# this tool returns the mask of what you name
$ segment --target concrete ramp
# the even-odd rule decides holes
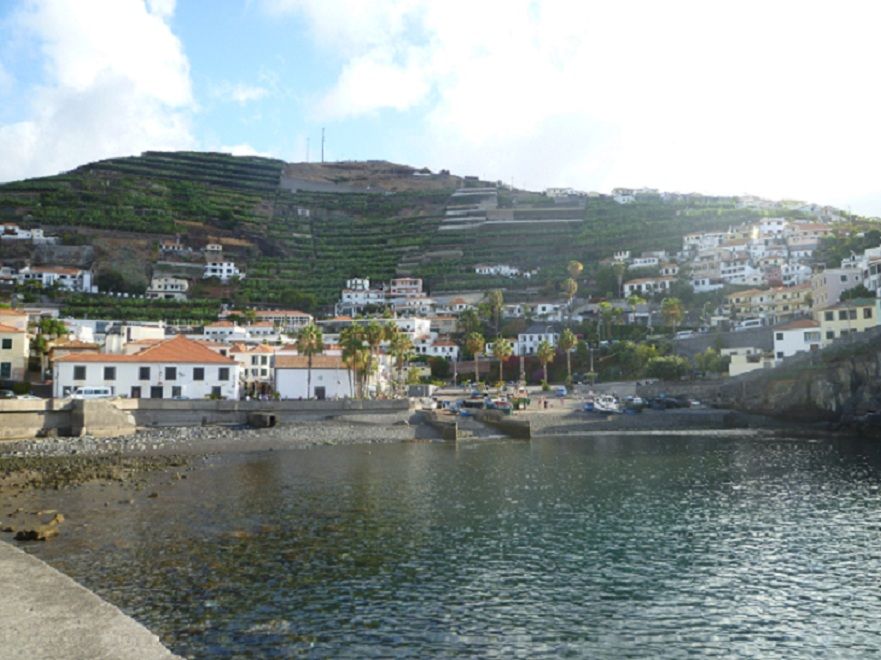
[[[161,644],[158,637],[115,607],[63,574],[36,558],[4,542],[0,542],[0,584],[2,588],[0,605],[0,657],[71,660],[125,659],[144,660],[178,658]]]

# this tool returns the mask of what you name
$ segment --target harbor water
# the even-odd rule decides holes
[[[861,440],[793,439],[708,433],[693,435],[612,435],[534,440],[347,446],[215,456],[184,479],[156,478],[157,498],[140,491],[128,500],[113,487],[83,486],[66,493],[33,493],[15,506],[59,506],[68,518],[60,538],[26,548],[107,599],[158,634],[173,652],[190,657],[313,655],[317,657],[413,656],[590,657],[729,655],[772,657],[863,656],[881,654],[881,451],[875,443]]]

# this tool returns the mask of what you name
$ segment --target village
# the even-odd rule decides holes
[[[817,263],[815,254],[823,241],[840,234],[841,219],[832,208],[810,205],[783,207],[755,198],[740,198],[740,204],[756,212],[757,220],[723,230],[685,234],[679,251],[617,251],[588,270],[579,261],[571,261],[554,297],[511,295],[503,288],[430,294],[420,276],[396,277],[380,282],[358,276],[342,281],[338,302],[322,317],[294,309],[223,305],[216,321],[203,323],[63,317],[51,300],[53,290],[103,295],[90,268],[8,261],[0,263],[0,285],[10,290],[10,304],[0,308],[0,384],[6,396],[80,396],[84,393],[133,398],[202,399],[304,399],[389,398],[423,394],[442,384],[539,384],[549,389],[548,367],[559,383],[596,382],[605,364],[616,364],[615,343],[652,346],[641,368],[609,372],[620,377],[734,376],[756,369],[772,368],[795,354],[817,350],[833,342],[880,325],[881,244],[851,253],[836,264]],[[237,282],[247,276],[219,240],[190,244],[179,236],[158,241],[152,278],[142,298],[185,302],[194,282]],[[455,225],[504,221],[496,207],[496,189],[465,188],[452,195],[445,220]],[[473,264],[475,276],[525,281],[540,274],[514,263],[483,263]],[[57,245],[59,238],[9,222],[0,228],[1,241]],[[555,213],[578,205],[589,193],[550,188],[544,194],[555,201]],[[611,196],[617,204],[633,204],[643,197],[666,195],[653,190],[616,189]],[[23,289],[44,294],[27,304],[15,292]],[[611,274],[614,284],[601,291],[600,272]],[[698,369],[715,356],[714,369]]]

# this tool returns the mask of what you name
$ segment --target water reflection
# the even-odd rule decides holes
[[[200,656],[316,652],[321,655],[430,654],[531,655],[683,655],[687,653],[806,656],[822,654],[859,655],[881,650],[881,630],[874,614],[881,601],[876,576],[881,568],[881,504],[879,448],[856,440],[827,442],[718,437],[604,437],[462,445],[409,444],[337,448],[231,456],[162,489],[158,500],[138,495],[134,504],[104,506],[88,488],[74,493],[66,503],[72,523],[58,543],[36,547],[34,551],[130,612],[153,629],[178,653]]]

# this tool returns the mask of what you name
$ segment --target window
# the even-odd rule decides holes
[[[9,362],[2,362],[0,365],[0,378],[5,379],[11,379],[11,367],[13,365]]]
[[[838,317],[839,320],[847,320],[847,310],[839,310]]]
[[[204,381],[204,367],[197,367],[193,369],[193,381]]]
[[[826,339],[830,339],[828,340],[834,339],[834,331],[830,331],[832,330],[826,332]]]
[[[143,366],[139,368],[139,380],[145,381],[150,380],[150,367],[145,367]]]
[[[3,338],[2,341],[2,349],[6,350],[11,349],[12,349],[12,339],[10,338]]]
[[[86,366],[75,366],[74,369],[73,379],[75,380],[82,381],[86,380]]]
[[[116,367],[109,367],[105,366],[103,373],[104,380],[116,380]]]
[[[259,360],[258,356],[251,356],[251,364],[253,365],[257,365],[259,361]]]
[[[784,353],[782,351],[778,351],[776,354],[776,356],[778,359],[782,359],[784,357]]]
[[[134,399],[138,399],[141,398],[141,387],[139,386],[132,386],[131,389],[130,398]]]
[[[223,367],[218,369],[218,380],[225,381],[229,380],[229,367]]]
[[[866,308],[863,308],[863,318],[866,319],[870,319],[873,317],[872,312],[872,308],[868,307],[864,307]]]
[[[176,367],[165,367],[165,380],[177,380],[177,371]]]
[[[855,309],[852,309],[848,310],[848,318],[854,321],[857,317],[857,310]]]
[[[804,343],[816,342],[820,341],[821,336],[819,331],[810,331],[804,333]]]
[[[777,332],[776,334],[776,338],[778,341],[782,341],[784,337],[782,332]]]
[[[172,398],[181,398],[181,386],[173,386],[172,389]]]
[[[834,320],[834,312],[830,311],[826,311],[824,315],[824,319],[827,321],[831,321]]]
[[[218,386],[212,386],[211,397],[219,399],[221,396],[221,388]]]

